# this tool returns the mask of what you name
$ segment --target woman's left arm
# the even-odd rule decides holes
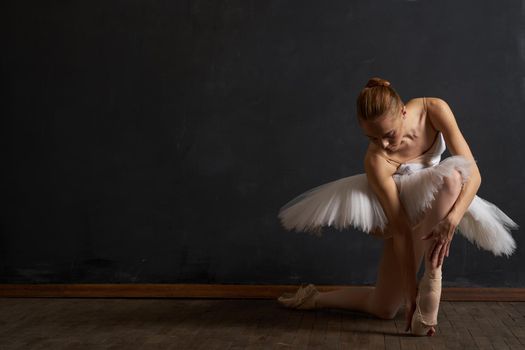
[[[480,186],[481,182],[481,178],[477,166],[473,165],[472,173],[476,175],[471,176],[468,180],[463,186],[458,198],[454,204],[448,215],[447,215],[452,223],[457,226],[461,220],[464,214],[470,205]],[[448,250],[446,255],[448,256]]]
[[[427,116],[437,130],[441,131],[444,137],[447,147],[452,155],[461,155],[469,159],[473,160],[472,164],[471,173],[467,181],[463,185],[462,189],[455,203],[445,219],[444,232],[435,232],[441,236],[432,249],[431,259],[434,266],[441,266],[445,255],[448,256],[450,243],[456,228],[475,196],[481,184],[481,175],[468,145],[459,128],[453,113],[447,103],[443,100],[439,98],[422,98],[424,103]]]

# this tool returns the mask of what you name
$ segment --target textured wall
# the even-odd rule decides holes
[[[363,172],[363,158],[367,143],[355,120],[354,106],[356,95],[371,75],[389,79],[405,101],[418,96],[441,97],[449,103],[478,163],[483,179],[478,195],[494,203],[519,224],[525,223],[522,207],[524,200],[523,140],[525,88],[525,10],[518,1],[481,2],[477,1],[163,1],[74,1],[70,2],[10,1],[3,12],[5,28],[2,55],[2,135],[3,205],[0,239],[0,281],[4,283],[185,283],[292,284],[307,282],[326,284],[374,284],[382,242],[359,231],[326,230],[323,238],[282,230],[276,216],[280,206],[302,191],[335,179]],[[520,231],[512,231],[519,247],[510,260],[479,250],[457,234],[444,267],[444,286],[525,287],[525,262]]]

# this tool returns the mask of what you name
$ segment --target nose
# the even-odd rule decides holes
[[[381,141],[383,146],[383,148],[385,148],[386,149],[389,143],[387,142],[389,141],[383,140],[385,141]]]

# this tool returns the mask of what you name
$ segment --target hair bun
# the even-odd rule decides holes
[[[370,88],[378,86],[390,86],[390,82],[386,80],[376,77],[372,78],[371,78],[366,85],[366,87]]]

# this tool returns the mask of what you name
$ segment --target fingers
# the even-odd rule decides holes
[[[450,240],[447,244],[446,253],[446,257],[450,256],[449,255],[449,250],[451,241]]]
[[[444,259],[448,244],[448,242],[442,246],[439,256],[439,260],[438,267],[442,265],[444,260]]]
[[[433,267],[436,268],[440,266],[440,261],[442,253],[443,251],[444,253],[444,243],[437,243],[433,251],[430,259]]]
[[[428,249],[426,253],[426,257],[427,257],[429,262],[433,261],[432,260],[433,253],[436,245],[435,241]]]
[[[430,257],[430,261],[433,268],[435,268],[437,263],[436,260],[438,248],[439,246],[436,244],[435,244]]]
[[[430,262],[431,261],[433,261],[434,257],[435,253],[436,255],[436,250],[438,249],[439,243],[436,239],[432,244],[430,248],[428,254]]]
[[[445,255],[447,248],[447,244],[445,243],[439,243],[437,247],[434,252],[434,254],[432,257],[432,267],[437,268],[441,266],[444,260]]]

